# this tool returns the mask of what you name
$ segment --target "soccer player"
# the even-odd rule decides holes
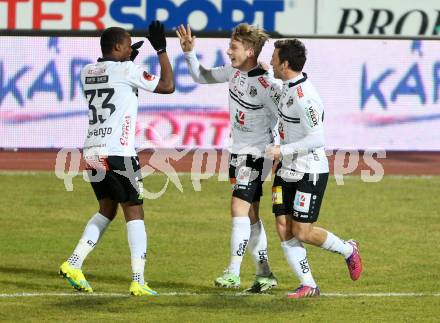
[[[92,186],[99,204],[99,211],[88,221],[82,236],[72,254],[60,267],[60,273],[75,289],[85,292],[93,292],[92,288],[85,278],[81,269],[83,263],[87,256],[96,246],[110,223],[116,216],[118,204],[122,207],[126,222],[129,246],[131,254],[132,282],[129,289],[131,294],[137,296],[158,294],[144,281],[144,267],[146,262],[147,238],[144,222],[143,201],[143,185],[139,162],[134,146],[135,140],[135,129],[138,105],[138,88],[151,92],[166,94],[174,92],[173,72],[166,51],[166,41],[163,24],[156,21],[150,24],[148,40],[157,52],[161,69],[160,77],[149,74],[144,68],[133,63],[142,42],[132,45],[130,35],[123,28],[113,27],[104,30],[100,40],[102,56],[97,63],[86,65],[81,72],[81,79],[86,97],[89,104],[89,126],[83,152]]]
[[[276,217],[276,224],[283,251],[291,268],[297,275],[301,283],[300,287],[288,294],[288,298],[319,297],[320,291],[312,275],[303,243],[311,244],[341,255],[345,258],[352,281],[359,279],[362,271],[362,265],[357,242],[353,240],[344,241],[332,233],[314,225],[318,217],[328,178],[329,172],[328,162],[324,148],[324,132],[323,128],[324,114],[323,104],[317,92],[308,78],[307,74],[302,72],[303,67],[306,61],[306,48],[298,39],[276,40],[271,63],[275,77],[283,81],[282,89],[278,94],[280,101],[278,107],[280,140],[281,146],[269,146],[266,151],[267,157],[282,161],[277,168],[273,186],[273,211]]]
[[[224,66],[212,68],[205,68],[199,63],[194,49],[196,36],[192,36],[190,27],[179,26],[176,31],[192,77],[195,82],[203,84],[224,83],[229,83],[229,102],[232,144],[229,148],[230,154],[229,177],[233,187],[233,191],[231,203],[232,223],[230,263],[223,275],[214,280],[215,286],[229,288],[238,288],[240,284],[240,268],[246,249],[250,248],[256,267],[256,278],[254,284],[246,291],[258,293],[277,286],[277,280],[269,267],[267,252],[267,241],[264,227],[259,217],[259,203],[262,192],[262,182],[267,174],[263,174],[264,156],[265,147],[273,141],[272,132],[276,122],[276,116],[268,105],[276,105],[269,95],[270,85],[277,81],[266,72],[257,62],[258,57],[265,43],[268,39],[268,35],[260,28],[246,24],[240,24],[233,30],[227,54],[232,62]]]

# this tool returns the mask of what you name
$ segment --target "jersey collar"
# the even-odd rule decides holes
[[[302,76],[301,74],[296,77],[290,82],[288,84],[289,87],[293,87],[302,83],[306,81],[308,77],[306,73],[302,72]]]
[[[101,57],[103,58],[98,58],[98,60],[96,61],[101,62],[108,61],[119,62],[119,61],[113,58],[105,57]]]
[[[256,67],[251,70],[247,72],[249,78],[250,77],[254,77],[264,75],[267,71],[264,69],[259,65],[256,66]]]

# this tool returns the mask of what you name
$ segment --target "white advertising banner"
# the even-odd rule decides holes
[[[373,40],[328,40],[304,39],[309,52],[305,69],[324,101],[325,111],[326,148],[333,149],[440,150],[440,45],[439,41]],[[100,55],[99,38],[14,37],[1,37],[0,60],[0,148],[45,148],[82,147],[88,124],[87,103],[83,96],[79,80],[79,73],[83,65],[95,61]],[[168,52],[175,72],[176,92],[171,95],[162,95],[139,92],[140,105],[136,133],[137,146],[141,148],[162,147],[193,147],[216,148],[224,147],[229,134],[228,97],[227,84],[199,85],[192,81],[177,39],[170,37]],[[197,39],[196,48],[201,61],[206,67],[222,65],[228,62],[226,51],[229,39]],[[144,44],[136,62],[145,65],[152,74],[159,74],[158,60],[148,44]],[[259,59],[269,63],[273,48],[273,39],[265,47]]]
[[[378,36],[383,35],[390,36],[394,35],[409,36],[431,36],[440,34],[440,1],[434,0],[405,1],[399,0],[370,0],[366,1],[362,0],[319,0],[317,8],[317,35],[349,35]]]

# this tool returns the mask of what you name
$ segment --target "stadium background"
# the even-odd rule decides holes
[[[222,150],[229,132],[226,84],[207,86],[194,84],[190,77],[176,38],[172,29],[178,24],[189,22],[198,36],[197,51],[203,64],[207,66],[221,65],[227,62],[228,30],[241,21],[259,24],[268,30],[274,38],[291,36],[300,37],[308,47],[309,57],[306,69],[325,101],[327,148],[331,162],[336,151],[387,151],[387,158],[380,158],[386,173],[436,174],[440,172],[437,160],[440,140],[440,114],[438,110],[440,83],[440,66],[437,22],[440,18],[434,1],[422,1],[416,7],[389,0],[385,9],[379,0],[365,5],[358,1],[169,1],[142,1],[130,3],[122,1],[0,1],[0,27],[2,31],[0,57],[0,144],[1,150],[0,169],[53,169],[56,152],[61,148],[81,148],[86,130],[87,106],[82,96],[78,74],[82,66],[95,60],[99,55],[98,29],[116,25],[131,29],[136,41],[144,34],[142,27],[157,18],[165,22],[168,29],[168,49],[176,78],[176,91],[171,97],[141,93],[139,118],[136,127],[137,148],[142,150],[142,159],[146,162],[153,148],[201,148]],[[144,64],[153,73],[158,73],[158,61],[147,43],[136,60]],[[265,47],[260,59],[269,63],[273,45],[271,40]],[[174,163],[177,168],[188,171],[188,162]],[[354,171],[370,168],[362,162]]]
[[[194,84],[189,75],[172,27],[189,22],[198,37],[196,48],[204,65],[211,66],[229,62],[225,53],[231,28],[242,21],[258,24],[270,32],[272,39],[265,47],[260,59],[269,63],[274,38],[297,37],[304,41],[310,52],[306,70],[323,98],[326,110],[327,149],[333,172],[336,153],[352,152],[338,161],[338,170],[345,174],[357,175],[363,170],[375,172],[362,156],[371,153],[384,168],[386,185],[397,180],[386,175],[440,175],[440,115],[439,106],[440,84],[440,9],[437,0],[406,2],[396,0],[149,0],[130,1],[122,0],[0,0],[0,167],[0,188],[7,192],[15,181],[22,183],[21,174],[36,174],[29,186],[60,182],[52,176],[24,171],[54,171],[57,152],[63,148],[73,149],[81,147],[87,128],[87,105],[81,94],[78,73],[83,65],[95,60],[100,55],[99,40],[100,30],[110,26],[120,26],[131,30],[135,40],[140,40],[145,33],[143,29],[155,18],[164,21],[168,29],[168,51],[176,77],[176,93],[166,97],[140,92],[140,110],[136,136],[142,163],[147,164],[152,153],[170,156],[177,150],[190,149],[190,153],[178,160],[169,160],[177,171],[188,172],[192,169],[193,152],[202,150],[215,151],[219,162],[228,132],[226,84],[209,86]],[[433,231],[438,223],[437,200],[424,199],[437,188],[426,189],[434,177],[412,177],[411,181],[421,184],[424,189],[409,185],[408,190],[413,189],[415,213],[421,212]],[[345,189],[338,202],[350,199],[361,208],[369,199],[355,200],[360,196],[384,195],[381,205],[389,203],[404,213],[408,199],[400,206],[387,200],[385,193],[365,183],[351,189],[357,194]],[[157,61],[147,41],[136,61],[145,64],[152,73],[157,72]],[[2,217],[2,248],[9,250],[7,236],[13,225]],[[0,268],[1,279],[25,272],[10,266]],[[420,301],[398,305],[413,310],[408,317],[418,317],[422,309],[410,307]],[[24,211],[45,202],[33,202],[28,206],[20,200],[16,207]],[[438,261],[423,254],[417,257],[433,260],[432,271],[438,270]],[[434,273],[430,291],[438,292],[438,280]],[[360,151],[359,163],[350,165],[350,160]],[[386,190],[406,189],[396,182]],[[80,186],[79,193],[83,199],[90,192]],[[437,302],[437,297],[422,300],[425,305]],[[364,219],[356,219],[360,227],[369,228]],[[330,306],[353,306],[348,302],[341,301]],[[415,280],[409,272],[403,276],[405,282]],[[377,228],[372,232],[366,231],[365,238],[377,234]],[[68,204],[77,205],[78,201],[71,197]],[[379,299],[375,304],[379,312],[382,303]],[[408,264],[417,265],[418,261],[411,258]],[[383,311],[392,304],[385,301]],[[399,317],[399,311],[394,307],[394,316]],[[20,291],[20,284],[10,290]],[[401,240],[390,238],[397,245]],[[78,230],[69,241],[77,238]],[[421,240],[425,235],[413,235]],[[49,233],[58,231],[56,225]],[[9,318],[19,314],[12,311]],[[48,198],[35,195],[43,201]],[[163,202],[170,206],[174,201]],[[17,232],[17,241],[22,238]],[[359,321],[367,320],[358,316]]]

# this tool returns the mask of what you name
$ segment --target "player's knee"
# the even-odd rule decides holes
[[[293,230],[293,234],[297,240],[302,241],[300,242],[308,243],[309,241],[309,231],[304,229],[300,227],[294,227]]]

